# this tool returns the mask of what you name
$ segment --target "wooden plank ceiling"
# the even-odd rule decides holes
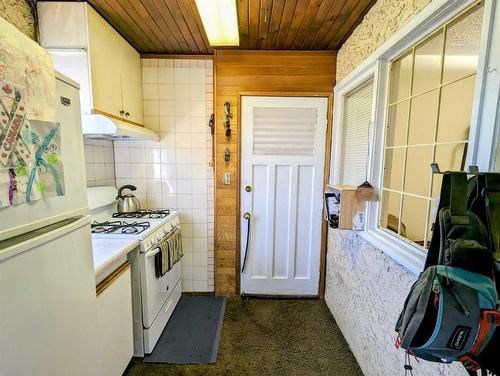
[[[336,50],[341,46],[376,0],[237,0],[240,40],[239,49],[250,50],[268,49],[287,50]],[[91,5],[141,53],[146,54],[162,53],[177,54],[211,54],[214,50],[209,44],[194,0],[87,0]]]

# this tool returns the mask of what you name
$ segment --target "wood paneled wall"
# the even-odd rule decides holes
[[[239,290],[239,226],[240,222],[239,203],[240,177],[239,171],[240,161],[239,95],[316,95],[327,96],[333,92],[335,76],[336,51],[243,51],[217,50],[215,54],[215,89],[216,153],[215,242],[215,295],[236,295]],[[224,114],[224,106],[225,101],[230,101],[233,114],[231,123],[232,135],[229,140],[225,137]],[[231,172],[231,185],[222,185],[224,172]],[[224,162],[224,152],[227,147],[231,152],[230,162]]]

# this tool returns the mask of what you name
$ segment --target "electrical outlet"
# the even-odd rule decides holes
[[[231,173],[229,172],[225,172],[223,175],[223,184],[226,185],[230,185],[231,183]]]

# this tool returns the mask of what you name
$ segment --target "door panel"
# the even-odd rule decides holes
[[[253,215],[251,228],[252,250],[253,250],[249,255],[249,268],[252,278],[265,278],[267,273],[266,269],[267,261],[267,254],[268,210],[267,202],[263,200],[257,200],[252,203],[253,206],[251,211]],[[268,197],[269,166],[256,165],[253,168],[253,180],[254,184],[253,189]],[[264,236],[256,236],[256,234],[264,234]]]
[[[303,278],[305,279],[310,277],[310,254],[309,250],[311,249],[314,232],[312,227],[313,221],[313,211],[312,211],[314,195],[313,188],[310,183],[314,180],[314,166],[299,166],[298,182],[298,195],[297,220],[297,229],[301,230],[296,232],[296,249],[294,275],[295,278]]]
[[[276,172],[275,183],[276,191],[281,193],[275,196],[275,216],[273,236],[274,240],[273,272],[272,274],[273,278],[286,278],[288,274],[288,261],[290,237],[290,207],[289,203],[291,202],[290,191],[291,166],[276,166]]]
[[[242,122],[241,203],[242,215],[246,212],[251,214],[251,226],[247,265],[241,276],[241,292],[245,294],[278,295],[302,295],[313,296],[318,294],[322,209],[323,174],[324,166],[327,108],[327,98],[281,97],[242,97]],[[241,228],[241,261],[245,256],[247,233],[247,223],[243,218]],[[249,193],[245,189],[247,184],[253,188]]]

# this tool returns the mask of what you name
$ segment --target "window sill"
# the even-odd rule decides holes
[[[379,229],[370,229],[358,232],[359,235],[369,243],[401,265],[412,273],[418,276],[423,270],[426,257],[426,253],[418,248],[402,240],[392,236]]]

